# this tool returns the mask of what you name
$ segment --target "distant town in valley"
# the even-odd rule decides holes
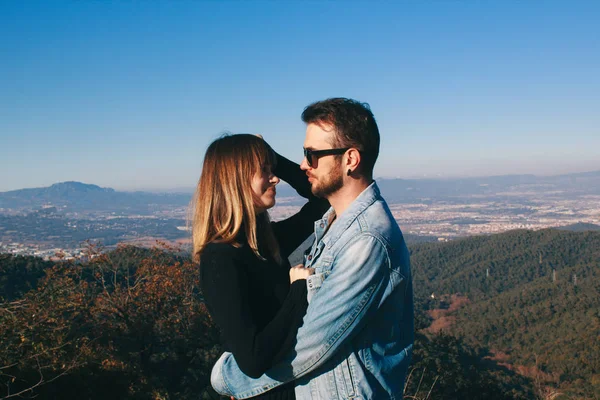
[[[575,230],[600,230],[600,171],[547,177],[519,175],[457,179],[381,179],[377,182],[409,244],[426,241],[445,241],[468,236],[493,234],[518,229],[536,230],[551,227]],[[86,243],[96,243],[110,250],[120,243],[151,247],[161,240],[176,246],[183,251],[190,250],[189,207],[192,197],[191,190],[187,193],[120,192],[115,190],[78,182],[62,182],[46,188],[24,189],[0,193],[0,253],[40,256],[48,260],[57,257],[72,259],[84,257]],[[278,187],[278,203],[270,212],[272,220],[281,220],[296,213],[304,202],[289,186],[283,184]]]

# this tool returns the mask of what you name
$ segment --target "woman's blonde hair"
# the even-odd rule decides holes
[[[281,262],[278,244],[271,229],[268,212],[256,213],[255,196],[251,186],[253,176],[264,168],[274,168],[276,159],[272,150],[263,139],[251,134],[227,134],[212,142],[206,151],[201,174],[192,203],[192,224],[193,260],[199,263],[201,255],[207,244],[212,242],[230,243],[237,247],[243,246],[244,241],[240,239],[240,229],[245,235],[245,240],[257,257],[265,259],[263,252],[268,252],[277,262]],[[259,252],[259,241],[262,245]]]

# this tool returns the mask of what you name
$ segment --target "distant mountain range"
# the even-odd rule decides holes
[[[556,196],[568,196],[583,194],[595,194],[600,195],[600,171],[587,172],[553,176],[519,175],[511,175],[467,178],[425,179],[377,178],[377,183],[388,203],[397,202],[401,203],[414,201],[418,199],[432,199],[441,200],[445,198],[453,198],[475,196],[514,196],[520,193],[551,193]],[[295,196],[295,191],[287,185],[281,185],[278,189],[278,196]]]
[[[533,193],[545,193],[557,197],[571,197],[575,195],[589,194],[600,195],[600,171],[588,172],[554,176],[514,175],[467,178],[445,179],[384,179],[378,180],[378,184],[384,196],[388,202],[409,202],[418,199],[438,199],[478,196],[479,197],[516,197]]]
[[[384,196],[389,203],[399,203],[419,201],[470,198],[511,197],[528,196],[532,194],[542,194],[562,198],[567,198],[582,195],[600,195],[600,171],[543,177],[532,175],[515,175],[452,179],[377,179],[378,184]],[[43,188],[24,189],[5,192],[0,192],[0,208],[13,209],[36,209],[48,205],[67,208],[71,211],[124,211],[141,213],[155,211],[164,206],[187,206],[192,198],[191,190],[184,193],[124,192],[79,182],[62,182]],[[298,198],[291,204],[304,202],[289,185],[281,184],[278,188],[278,197]]]
[[[59,209],[67,207],[69,212],[84,212],[95,211],[99,212],[116,211],[114,212],[125,211],[129,213],[146,213],[158,210],[162,207],[184,206],[188,205],[191,199],[191,194],[171,193],[125,192],[116,191],[110,188],[103,188],[96,185],[77,182],[61,182],[48,187],[16,190],[0,193],[0,208],[17,209],[36,209],[46,206],[52,206]]]

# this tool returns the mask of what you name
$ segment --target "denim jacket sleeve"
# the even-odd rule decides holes
[[[367,321],[369,314],[376,311],[388,285],[390,261],[387,248],[380,238],[368,233],[362,233],[353,237],[347,244],[340,248],[334,258],[330,274],[324,281],[320,289],[312,298],[303,324],[298,333],[295,348],[284,360],[269,370],[261,378],[253,379],[243,375],[231,354],[225,353],[214,366],[210,381],[217,392],[239,398],[247,398],[264,392],[284,383],[300,378],[321,366],[334,355],[340,347],[358,333]]]

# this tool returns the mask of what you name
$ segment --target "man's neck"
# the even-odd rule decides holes
[[[371,179],[355,179],[343,185],[343,187],[331,195],[327,197],[327,199],[334,210],[338,219],[341,215],[360,194],[374,181]]]

